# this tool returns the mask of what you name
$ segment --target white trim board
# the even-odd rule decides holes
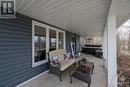
[[[47,75],[49,71],[48,69],[47,71],[45,71],[42,73],[41,73],[36,76],[35,76],[32,78],[14,87],[21,87],[22,86],[35,79],[38,78],[43,75]]]
[[[42,61],[35,62],[35,57],[34,59],[35,55],[34,48],[35,48],[34,43],[34,31],[35,31],[34,27],[35,25],[40,26],[46,29],[46,53],[47,55],[47,50],[48,52],[47,48],[48,50],[47,45],[50,43],[47,41],[49,38],[47,35],[48,35],[48,31],[50,31],[46,28],[48,28],[48,26],[42,23],[32,20],[32,67],[35,67],[48,62],[48,58],[47,57],[49,56],[46,55],[46,59],[44,60],[40,60]]]

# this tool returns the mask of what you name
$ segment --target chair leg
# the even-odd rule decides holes
[[[72,83],[72,79],[71,77],[70,83]]]
[[[91,82],[91,78],[90,76],[90,81],[88,83],[88,87],[90,87]]]
[[[88,87],[90,87],[90,84],[92,83],[88,83]]]
[[[70,83],[72,83],[72,76],[70,76]]]
[[[93,74],[94,69],[94,65],[93,65],[91,74]]]
[[[62,72],[60,72],[60,81],[62,81]]]
[[[69,70],[70,82],[71,84],[72,82],[72,80],[71,69]],[[75,68],[75,63],[74,66]]]
[[[72,83],[72,75],[70,73],[70,83]]]

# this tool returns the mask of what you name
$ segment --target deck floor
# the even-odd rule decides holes
[[[73,79],[73,83],[71,84],[69,83],[70,81],[69,77],[68,72],[65,72],[63,75],[63,81],[61,82],[59,81],[59,77],[56,77],[58,76],[52,74],[48,74],[44,75],[37,79],[35,79],[32,81],[31,81],[28,83],[20,87],[87,87],[87,83],[85,83],[74,78]],[[107,87],[107,80],[105,70],[103,67],[103,60],[92,56],[83,54],[84,57],[90,62],[94,62],[95,67],[94,72],[92,76],[92,82],[90,87]]]

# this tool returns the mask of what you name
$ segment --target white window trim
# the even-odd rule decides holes
[[[62,32],[64,36],[63,40],[64,39],[63,47],[65,50],[66,52],[66,44],[65,40],[66,42],[65,38],[66,40],[65,35],[65,31],[61,30],[56,30],[58,31],[57,36],[58,37],[59,37],[58,34],[60,32]],[[57,47],[59,50],[59,45],[57,41],[58,46],[57,44],[58,47]],[[59,41],[59,38],[58,39]]]
[[[54,27],[48,26],[48,30],[52,29],[51,30],[55,30],[56,31],[56,49],[59,49],[59,44],[58,45],[59,37],[58,34],[59,32],[63,32],[64,35],[64,45],[63,45],[64,47],[63,48],[65,49],[66,52],[66,36],[65,36],[65,31],[61,30],[57,28],[54,28]],[[48,32],[49,32],[49,31]],[[49,34],[49,33],[48,33]],[[49,46],[48,47],[49,47]]]
[[[57,28],[52,27],[42,23],[32,20],[32,67],[35,67],[48,62],[48,59],[47,52],[49,52],[49,30],[52,29],[50,30],[55,30],[56,32],[56,49],[60,49],[58,48],[59,46],[58,41],[59,37],[58,39],[58,34],[59,32],[63,32],[64,36],[64,45],[63,45],[66,53],[66,42],[65,31],[61,30]],[[35,57],[34,53],[35,55],[34,50],[34,25],[36,25],[46,28],[46,59],[41,61],[37,62],[34,61],[34,55]]]
[[[32,21],[32,67],[35,67],[48,62],[48,60],[47,55],[46,56],[46,59],[38,62],[35,62],[34,58],[35,60],[34,56],[35,58],[34,47],[34,25],[36,25],[46,28],[46,54],[47,54],[47,43],[48,43],[47,40],[48,39],[47,36],[47,30],[48,30],[46,25],[35,21]]]

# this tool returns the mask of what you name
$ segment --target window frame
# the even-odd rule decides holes
[[[57,47],[59,47],[58,40],[59,42],[59,37],[58,39],[59,35],[58,37],[59,32],[63,32],[64,39],[63,37],[64,41],[63,39],[64,43],[63,44],[63,49],[64,49],[66,53],[66,36],[65,31],[51,26],[38,22],[34,20],[32,20],[32,67],[34,67],[44,64],[48,62],[48,59],[47,52],[49,52],[49,43],[50,45],[49,36],[49,30],[55,30],[56,32],[56,49],[60,49]],[[38,62],[35,62],[35,49],[34,36],[35,33],[34,30],[35,32],[34,27],[35,25],[40,26],[44,28],[46,28],[46,59]]]
[[[59,41],[59,32],[62,32],[64,37],[63,39],[64,39],[63,47],[65,50],[66,52],[66,36],[65,31],[52,27],[49,27],[49,30],[55,30],[56,32],[56,49],[59,49],[59,43],[58,45]],[[50,42],[50,41],[49,40],[49,42]]]
[[[47,48],[48,40],[47,42],[48,36],[47,35],[48,31],[47,26],[45,24],[34,21],[32,21],[32,67],[35,67],[43,64],[48,62],[47,53]],[[34,40],[35,32],[35,27],[34,26],[36,25],[42,27],[46,29],[46,59],[41,61],[35,62],[35,44]]]
[[[57,33],[57,29],[55,28],[49,28],[49,31],[52,30],[56,31],[56,51],[58,47],[57,46],[57,39],[58,41]],[[50,49],[50,33],[49,36],[49,44],[48,48]]]
[[[61,30],[58,30],[58,34],[57,32],[58,36],[57,34],[58,40],[57,46],[58,46],[57,48],[60,49],[59,47],[59,36],[59,32],[63,33],[63,49],[67,48],[65,46],[65,32]]]

